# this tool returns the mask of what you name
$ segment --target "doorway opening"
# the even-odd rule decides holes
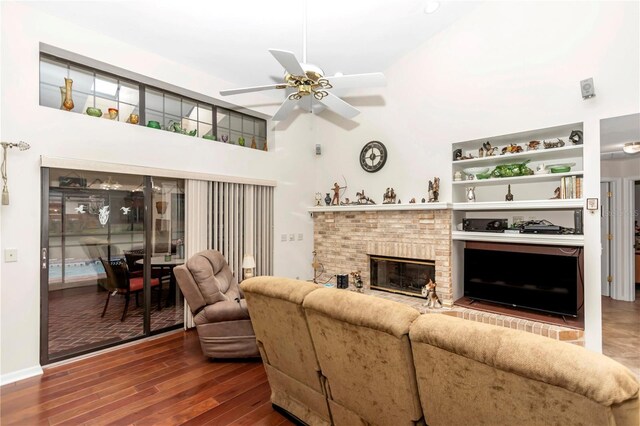
[[[625,365],[640,378],[640,356],[636,350],[640,345],[640,330],[637,326],[640,319],[640,230],[637,225],[640,218],[640,154],[626,154],[622,149],[625,143],[640,141],[640,113],[600,120],[601,161],[602,239],[602,321],[603,353]]]

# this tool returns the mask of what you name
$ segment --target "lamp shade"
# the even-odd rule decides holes
[[[631,142],[625,143],[623,147],[623,151],[628,154],[634,154],[640,152],[640,141],[638,142]]]
[[[246,269],[250,268],[254,268],[256,265],[253,255],[245,255],[243,259],[242,266],[242,268]]]

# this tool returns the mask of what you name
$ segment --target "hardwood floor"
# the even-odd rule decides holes
[[[640,380],[640,290],[636,288],[636,298],[635,302],[627,302],[614,300],[608,297],[602,297],[602,315],[603,353],[613,359],[628,367]]]
[[[46,368],[44,375],[0,387],[0,425],[195,425],[284,425],[293,424],[271,407],[270,390],[262,363],[258,360],[211,361],[202,355],[196,331],[176,333],[67,364]]]

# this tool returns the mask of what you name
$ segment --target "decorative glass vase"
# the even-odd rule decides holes
[[[71,79],[65,78],[64,97],[64,99],[62,103],[62,108],[68,111],[71,111],[74,107],[74,103],[72,97],[72,88],[73,80]],[[61,92],[63,88],[61,86]]]

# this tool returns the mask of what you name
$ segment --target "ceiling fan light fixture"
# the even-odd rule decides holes
[[[638,142],[631,142],[625,143],[623,147],[623,151],[628,154],[635,154],[640,152],[640,141],[636,141]]]
[[[436,0],[429,0],[425,2],[424,13],[426,14],[430,14],[434,13],[438,10],[440,6],[440,2]]]

